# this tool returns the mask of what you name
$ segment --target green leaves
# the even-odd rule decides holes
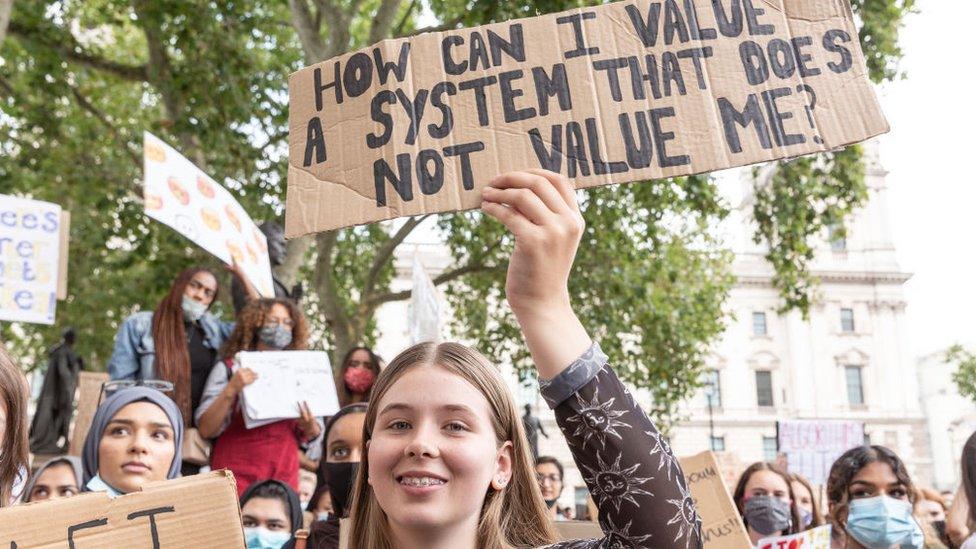
[[[976,401],[976,355],[962,346],[957,344],[949,348],[945,353],[944,360],[947,365],[956,365],[956,371],[952,375],[952,380],[956,384],[960,394],[972,400]]]

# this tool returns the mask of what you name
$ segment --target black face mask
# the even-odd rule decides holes
[[[333,503],[333,513],[342,518],[346,517],[349,511],[348,506],[352,491],[353,483],[356,477],[360,463],[358,462],[347,462],[333,463],[325,462],[325,476],[329,486],[329,490]]]
[[[939,539],[948,545],[948,537],[946,533],[946,520],[941,520],[939,521],[934,521],[931,523],[938,535]]]
[[[544,500],[546,505],[547,509],[551,509],[555,506],[558,501],[558,499],[554,499],[550,500],[546,499],[548,500]]]

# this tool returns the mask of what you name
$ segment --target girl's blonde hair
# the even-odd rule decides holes
[[[500,549],[512,547],[537,547],[555,542],[555,533],[538,486],[526,436],[513,398],[497,369],[480,353],[457,343],[421,343],[406,350],[396,357],[380,375],[372,391],[372,398],[367,410],[364,428],[362,460],[354,486],[351,516],[352,522],[350,547],[366,549],[393,549],[393,543],[388,520],[369,484],[369,464],[366,444],[371,438],[378,414],[378,406],[387,391],[407,372],[416,367],[439,367],[468,381],[482,393],[488,402],[498,447],[508,441],[512,443],[512,479],[501,492],[488,487],[478,524],[477,537],[478,546],[485,549]]]
[[[28,412],[28,396],[29,390],[25,376],[7,352],[2,343],[0,343],[0,397],[6,406],[6,426],[0,420],[0,429],[5,429],[2,446],[0,446],[0,507],[5,507],[10,503],[13,485],[26,470],[29,461],[28,432],[27,418]]]

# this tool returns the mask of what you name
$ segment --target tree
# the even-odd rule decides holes
[[[972,400],[976,401],[976,355],[962,346],[957,344],[949,348],[944,355],[944,362],[948,365],[956,367],[956,371],[952,374],[952,380],[957,386],[960,395],[964,396]]]
[[[1,46],[5,38],[12,8],[13,0],[0,0],[0,44]]]
[[[114,327],[134,307],[152,307],[181,265],[210,260],[167,229],[149,222],[140,214],[138,135],[145,128],[169,140],[232,190],[256,219],[281,214],[284,181],[286,77],[290,71],[387,37],[419,33],[415,20],[423,4],[417,0],[308,0],[188,3],[174,0],[22,0],[16,5],[0,68],[0,192],[16,192],[58,201],[78,213],[72,233],[70,299],[59,308],[59,325],[88,323],[78,345],[99,365],[107,356]],[[710,177],[699,176],[587,191],[582,201],[588,228],[572,283],[581,317],[606,347],[623,377],[652,392],[658,417],[670,415],[676,403],[693,391],[710,343],[723,330],[725,298],[732,283],[728,253],[709,231],[728,213]],[[351,345],[375,340],[375,313],[381,305],[410,296],[390,289],[395,251],[426,218],[328,232],[289,242],[290,258],[279,275],[310,282],[309,317],[339,356]],[[764,171],[757,189],[758,239],[768,242],[785,306],[806,308],[814,284],[806,267],[814,237],[863,202],[865,191],[856,148],[815,159],[799,159]],[[436,221],[457,262],[434,281],[445,286],[457,315],[454,329],[495,359],[525,369],[527,358],[510,315],[502,304],[505,263],[511,243],[501,227],[473,213],[439,216]],[[861,36],[873,78],[880,81],[896,75],[897,32],[912,0],[853,2],[863,25]],[[517,2],[430,0],[426,4],[439,19],[438,28],[452,28],[541,14],[592,3],[569,0],[525,0]],[[52,339],[55,329],[24,325],[16,330],[3,326],[0,337],[13,340],[25,357],[37,353],[41,339]]]

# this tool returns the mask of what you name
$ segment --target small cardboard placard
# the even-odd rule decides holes
[[[103,384],[109,380],[109,374],[102,372],[88,372],[84,371],[79,373],[77,403],[74,414],[70,440],[69,454],[80,457],[84,446],[84,442],[91,425],[96,410],[97,410],[99,398]]]
[[[266,238],[235,198],[222,186],[174,149],[152,134],[144,132],[144,198],[146,215],[172,228],[228,265],[236,261],[248,279],[263,297],[275,297]]]
[[[141,491],[113,498],[104,493],[86,493],[71,498],[40,502],[0,509],[0,547],[11,548],[61,549],[67,547],[82,549],[137,547],[160,549],[177,549],[189,547],[228,548],[240,549],[245,546],[235,480],[229,471],[218,471],[205,474],[149,484]]]
[[[333,415],[340,409],[328,354],[323,351],[263,351],[238,353],[237,358],[242,368],[249,368],[257,374],[257,380],[244,388],[243,399],[245,420],[249,428],[274,420],[300,417],[298,404],[306,401],[315,417],[325,417]]]
[[[831,535],[832,527],[828,524],[793,535],[764,538],[756,545],[756,549],[831,549]]]
[[[884,133],[889,129],[868,76],[849,0],[700,0],[670,1],[630,0],[523,19],[382,42],[302,69],[290,76],[290,147],[285,234],[290,237],[404,216],[470,209],[481,205],[480,191],[494,176],[512,170],[543,168],[566,175],[580,188],[706,172],[831,150]]]
[[[705,452],[679,460],[702,523],[702,535],[705,549],[741,549],[751,547],[751,542],[730,494],[722,478],[722,473],[714,454]]]
[[[56,306],[62,274],[62,258],[62,209],[56,204],[0,194],[0,320],[35,323],[51,325],[55,323]]]

